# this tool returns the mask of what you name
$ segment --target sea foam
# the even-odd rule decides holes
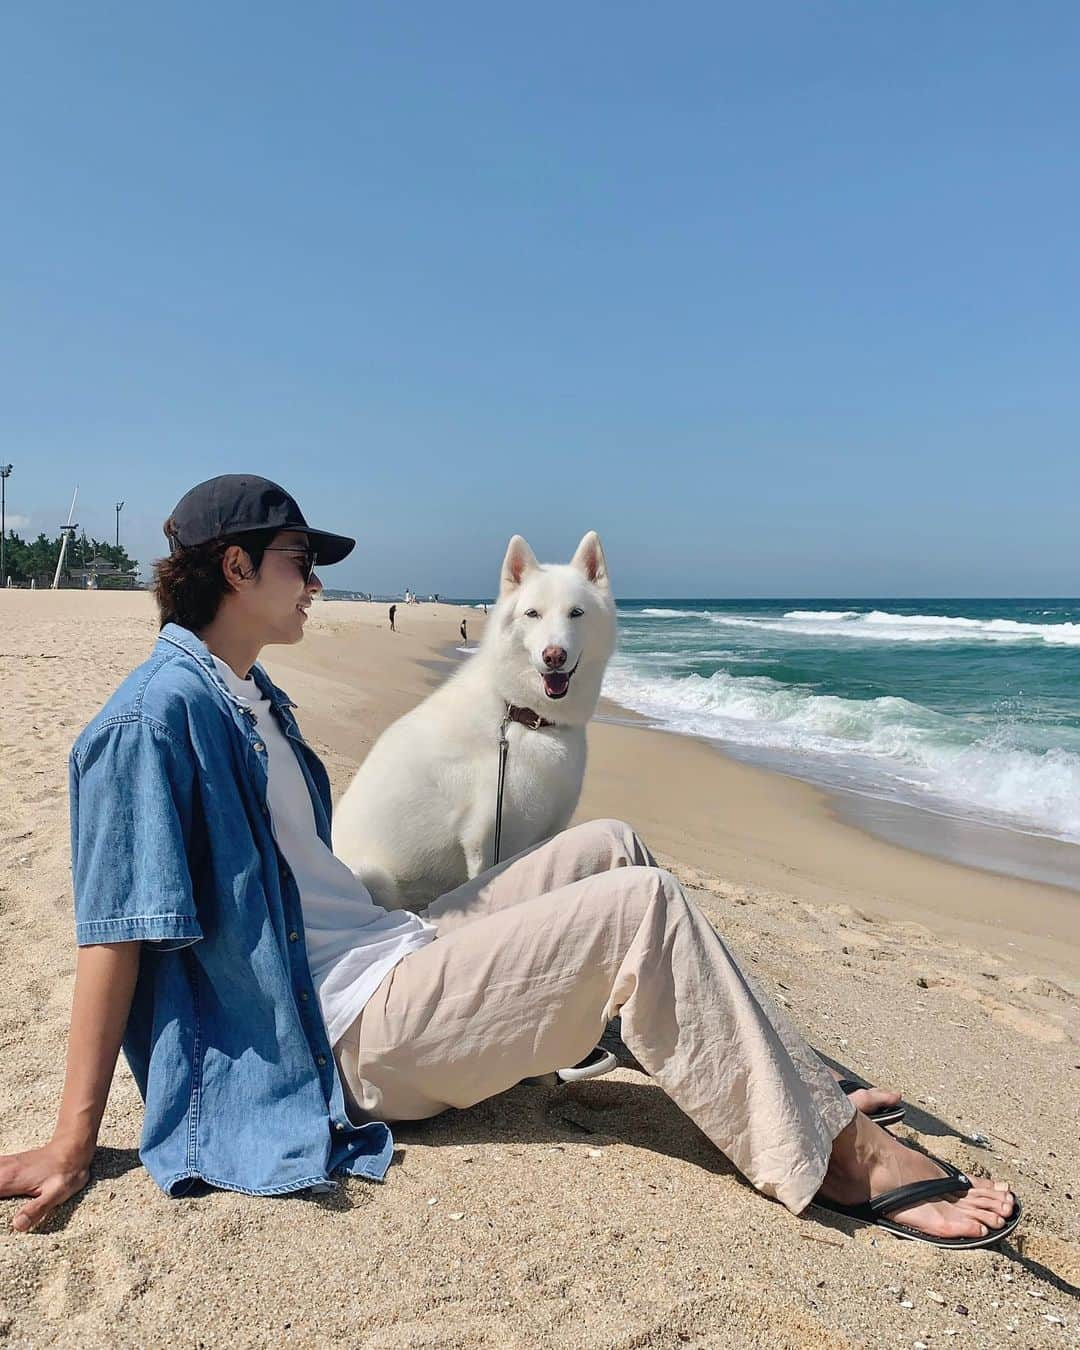
[[[718,626],[794,635],[892,642],[1041,642],[1051,645],[1080,646],[1080,624],[1069,622],[1039,624],[1007,619],[979,619],[920,614],[906,615],[878,610],[817,610],[793,609],[781,615],[767,617],[673,608],[647,607],[635,613],[646,618],[703,618]]]
[[[748,628],[781,633],[800,633],[810,636],[902,642],[1040,642],[1052,645],[1080,646],[1080,623],[1037,624],[1007,619],[978,619],[937,615],[904,615],[883,611],[828,611],[792,610],[777,618],[761,618],[752,616],[709,614],[710,621],[721,626]]]
[[[994,823],[1080,842],[1080,742],[1074,747],[1033,745],[1033,727],[1005,722],[987,723],[941,713],[900,697],[881,697],[863,700],[816,693],[759,675],[737,676],[721,670],[709,675],[645,676],[619,658],[609,669],[603,693],[669,730],[711,738],[752,753],[755,749],[789,757],[791,770],[838,785],[883,793],[936,809],[949,809]]]

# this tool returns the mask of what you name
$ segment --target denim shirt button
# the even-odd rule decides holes
[[[309,1001],[309,995],[306,990],[301,990],[299,996],[301,1001],[305,1003]]]
[[[253,745],[253,749],[257,752],[263,752],[265,749],[265,744],[261,741],[256,741]]]
[[[326,1057],[320,1054],[316,1058],[316,1063],[321,1067],[326,1066]]]
[[[297,942],[299,939],[299,935],[297,931],[293,931],[288,934],[288,938],[290,942]]]
[[[344,1125],[340,1122],[333,1122],[333,1129],[338,1132],[343,1131]]]

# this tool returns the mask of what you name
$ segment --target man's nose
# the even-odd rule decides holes
[[[546,666],[553,670],[557,670],[566,664],[567,654],[566,650],[558,646],[547,646],[542,653],[542,658]]]

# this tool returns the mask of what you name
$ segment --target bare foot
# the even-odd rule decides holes
[[[843,1205],[855,1205],[914,1182],[939,1178],[944,1173],[932,1160],[905,1145],[858,1112],[852,1122],[837,1136],[820,1195]],[[1003,1226],[1014,1210],[1014,1198],[1006,1182],[972,1178],[971,1190],[940,1199],[923,1202],[889,1212],[886,1217],[932,1236],[945,1238],[984,1237]]]
[[[858,1110],[868,1115],[881,1109],[894,1107],[901,1101],[901,1094],[895,1091],[878,1087],[867,1087],[846,1094]],[[835,1081],[839,1082],[846,1076],[830,1068],[830,1072]]]

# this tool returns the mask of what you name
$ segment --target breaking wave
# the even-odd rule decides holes
[[[1080,646],[1080,623],[1037,624],[1007,619],[979,619],[933,615],[904,615],[883,611],[832,611],[793,610],[777,617],[708,613],[709,622],[719,626],[788,634],[887,642],[1035,642],[1064,646]],[[663,612],[644,610],[643,615],[658,614]]]
[[[609,698],[670,730],[714,739],[735,747],[782,753],[796,767],[817,764],[826,781],[875,789],[920,804],[952,810],[1015,828],[1080,842],[1080,732],[1073,732],[1061,743],[1064,728],[1054,728],[1057,745],[1039,744],[1039,728],[1028,723],[968,718],[941,713],[900,697],[861,699],[814,693],[761,675],[739,676],[720,670],[710,675],[645,676],[619,658],[609,670],[603,691]]]

